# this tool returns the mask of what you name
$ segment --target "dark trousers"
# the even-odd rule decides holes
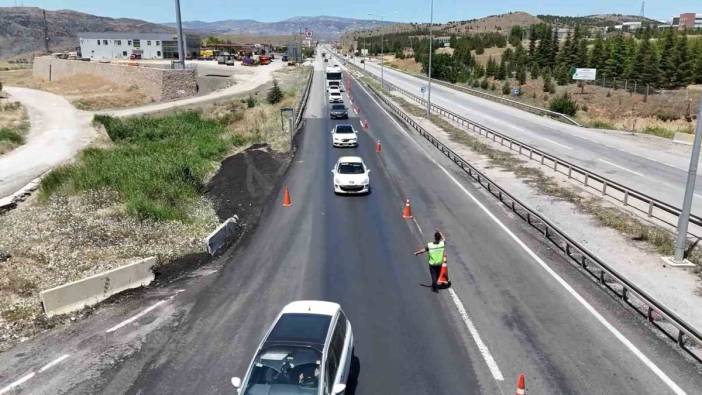
[[[433,290],[437,290],[437,281],[440,273],[441,267],[441,265],[429,265],[429,269],[431,277],[432,285],[431,283],[432,289]]]

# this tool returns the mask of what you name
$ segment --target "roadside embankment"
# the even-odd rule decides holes
[[[279,81],[283,96],[279,103],[266,102],[268,87],[233,99],[212,105],[200,111],[189,111],[154,117],[137,117],[122,120],[105,116],[96,116],[96,122],[103,126],[109,139],[81,152],[73,162],[55,169],[42,180],[39,194],[14,210],[0,216],[0,228],[9,230],[0,234],[0,350],[51,326],[72,321],[66,316],[48,319],[41,312],[38,292],[119,267],[136,259],[153,256],[157,259],[156,273],[168,273],[170,263],[175,262],[176,271],[189,270],[182,258],[190,256],[193,265],[200,264],[205,250],[203,239],[223,220],[234,215],[240,216],[244,229],[256,223],[262,204],[289,162],[288,131],[280,130],[280,108],[295,106],[307,75],[307,69],[299,69],[299,73],[281,75]]]

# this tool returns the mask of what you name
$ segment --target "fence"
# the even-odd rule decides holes
[[[644,214],[648,217],[657,219],[673,227],[677,226],[678,220],[682,209],[605,177],[525,143],[470,120],[443,107],[432,104],[432,111],[455,122],[468,131],[474,132],[519,154],[550,168],[554,171],[567,176],[571,180],[578,182],[587,188],[593,189],[604,197],[609,197],[620,203],[625,207],[630,207]],[[696,238],[702,237],[702,218],[691,213],[688,234]],[[426,100],[411,93],[406,90],[386,81],[385,87],[399,92],[421,105],[426,106]],[[371,74],[365,73],[374,78],[378,79]],[[358,70],[363,71],[355,65]]]
[[[311,70],[308,76],[307,81],[303,89],[302,94],[296,107],[295,108],[295,115],[294,128],[297,129],[300,125],[309,95],[310,88],[313,80],[314,72],[315,71]]]
[[[571,238],[549,221],[517,199],[459,156],[427,131],[385,96],[377,94],[374,95],[395,114],[456,164],[474,180],[522,219],[542,234],[548,241],[552,243],[573,263],[592,279],[615,294],[622,302],[631,307],[645,319],[698,361],[702,363],[702,334],[666,307],[625,278],[584,247]],[[367,85],[374,93],[373,87]]]

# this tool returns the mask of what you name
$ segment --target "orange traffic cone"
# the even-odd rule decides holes
[[[288,207],[292,206],[292,203],[289,191],[287,186],[284,187],[283,201],[283,205],[284,207]]]
[[[447,287],[450,286],[450,282],[448,278],[447,259],[446,254],[444,254],[443,260],[438,279],[437,280],[437,285],[439,286],[443,286]]]
[[[406,202],[404,207],[403,208],[402,217],[405,219],[409,219],[413,218],[411,208],[410,200],[406,198]]]
[[[517,382],[516,395],[526,395],[525,380],[525,375],[524,373],[520,373]]]
[[[382,151],[382,147],[380,141],[381,140],[377,140],[376,146],[374,151],[378,153]]]

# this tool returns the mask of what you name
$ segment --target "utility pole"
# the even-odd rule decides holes
[[[380,26],[381,32],[381,90],[384,90],[384,39],[383,20],[383,16],[381,16],[381,28]]]
[[[46,17],[46,11],[42,9],[43,17],[43,24],[44,42],[45,50],[46,54],[50,54],[49,45],[49,40],[48,25]]]
[[[433,47],[432,49],[433,39],[432,31],[433,23],[433,0],[431,0],[430,13],[429,38],[429,53],[428,76],[427,103],[427,118],[430,118],[431,114],[431,91],[432,67],[432,63]]]
[[[184,39],[183,35],[181,17],[180,4],[180,0],[175,0],[176,14],[176,18],[178,37],[178,60],[180,64],[182,69],[185,69],[185,56],[186,58],[185,52]]]
[[[697,172],[698,163],[700,158],[700,146],[702,139],[702,99],[698,109],[695,135],[692,150],[683,204],[678,223],[677,235],[675,245],[675,254],[672,259],[672,263],[680,265],[685,264],[684,259],[684,255],[686,244],[689,221]]]

